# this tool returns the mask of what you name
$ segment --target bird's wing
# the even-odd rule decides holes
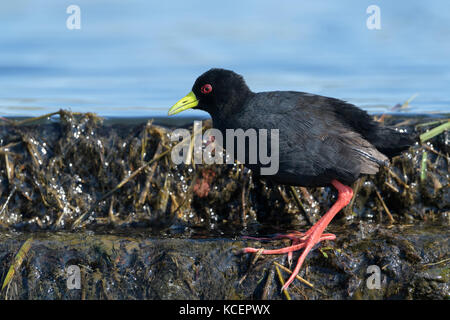
[[[244,112],[239,118],[239,124],[244,128],[254,128],[279,129],[280,138],[279,145],[280,162],[279,175],[297,175],[326,180],[338,179],[347,183],[356,180],[361,173],[372,174],[377,172],[381,163],[388,159],[379,152],[366,140],[358,133],[354,131],[337,117],[333,109],[329,107],[325,97],[309,95],[293,92],[280,94],[276,92],[261,97],[250,103]]]

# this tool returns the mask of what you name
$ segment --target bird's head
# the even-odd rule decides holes
[[[188,109],[198,109],[206,111],[212,115],[234,112],[238,111],[248,97],[251,92],[241,75],[229,70],[214,68],[204,73],[197,78],[192,88],[192,91],[170,108],[168,115],[173,115]]]

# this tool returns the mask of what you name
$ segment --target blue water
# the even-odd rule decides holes
[[[211,67],[230,68],[243,75],[253,91],[284,90],[298,90],[345,99],[371,112],[382,112],[418,93],[407,112],[419,113],[450,112],[450,1],[362,1],[281,1],[266,0],[244,1],[180,1],[16,0],[0,2],[0,116],[26,116],[37,115],[63,108],[81,112],[92,111],[104,116],[137,117],[164,116],[170,106],[189,91],[196,77]],[[381,30],[369,30],[366,26],[366,8],[374,3],[381,8]],[[81,8],[81,30],[66,29],[67,8],[72,3]],[[186,115],[201,115],[201,111],[189,111]]]

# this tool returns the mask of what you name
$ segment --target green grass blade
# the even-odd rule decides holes
[[[421,164],[421,168],[420,179],[422,182],[425,181],[426,177],[427,169],[427,152],[425,151],[423,151]]]
[[[21,247],[15,257],[14,262],[9,269],[2,286],[2,290],[11,282],[16,272],[20,267],[25,257],[29,250],[30,250],[33,239],[29,237],[26,241]]]
[[[450,129],[450,121],[447,122],[439,126],[434,128],[431,130],[424,133],[420,135],[420,138],[421,142],[424,142],[436,136],[449,129]]]

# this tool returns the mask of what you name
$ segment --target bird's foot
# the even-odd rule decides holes
[[[324,240],[333,240],[337,238],[334,234],[324,233],[323,232],[335,215],[344,207],[349,203],[353,195],[353,190],[349,187],[342,184],[336,180],[332,180],[332,185],[339,191],[338,199],[324,216],[304,234],[296,231],[290,233],[286,235],[276,235],[274,239],[288,239],[292,240],[291,246],[283,248],[270,250],[260,250],[253,248],[247,248],[243,249],[243,253],[248,253],[261,252],[261,254],[279,254],[288,253],[288,259],[292,262],[292,252],[302,249],[304,249],[300,256],[294,269],[290,277],[283,286],[282,290],[286,289],[295,278],[299,272],[302,265],[307,255],[316,244]],[[252,238],[259,240],[267,240],[267,238]]]
[[[317,241],[312,240],[311,233],[313,233],[313,228],[304,233],[297,231],[292,231],[287,234],[277,234],[272,237],[260,237],[262,238],[245,236],[244,239],[263,241],[283,239],[288,239],[292,241],[290,246],[277,249],[260,249],[248,247],[243,249],[243,253],[255,253],[259,252],[261,254],[281,254],[288,253],[288,262],[290,266],[292,263],[292,256],[293,252],[297,251],[306,247],[312,243],[311,248],[316,244],[324,240],[332,240],[336,239],[336,235],[329,233],[325,233],[320,236]]]

